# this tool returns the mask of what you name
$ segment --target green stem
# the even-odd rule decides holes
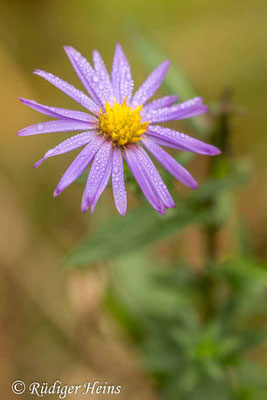
[[[211,138],[214,144],[220,148],[222,152],[222,155],[218,157],[209,157],[208,176],[214,178],[218,178],[224,168],[221,168],[223,164],[227,163],[227,157],[230,152],[230,134],[229,113],[232,95],[230,91],[225,91],[219,104],[219,107],[216,118],[214,122],[214,129]],[[221,227],[221,222],[215,222],[204,227],[204,232],[206,247],[206,256],[208,269],[209,268],[216,264],[218,253],[218,237]],[[216,291],[216,283],[213,278],[206,269],[204,274],[202,283],[205,307],[204,308],[204,320],[208,320],[212,318],[216,311],[215,293]],[[206,212],[208,213],[213,211],[216,205],[217,198],[212,198],[205,204]]]

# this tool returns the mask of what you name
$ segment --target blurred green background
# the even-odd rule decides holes
[[[262,0],[208,1],[142,0],[72,0],[0,0],[0,105],[1,113],[0,154],[1,228],[0,251],[1,275],[1,331],[1,396],[6,399],[16,398],[10,389],[10,383],[18,377],[28,383],[36,380],[53,383],[57,379],[73,384],[97,379],[122,385],[121,399],[215,399],[267,399],[266,364],[267,358],[264,305],[266,297],[267,214],[266,210],[267,102],[266,2]],[[69,98],[31,73],[36,67],[53,73],[81,88],[62,47],[71,44],[90,59],[92,49],[99,49],[110,70],[116,40],[120,41],[129,59],[137,87],[154,66],[155,55],[163,53],[190,78],[193,85],[212,107],[210,116],[214,129],[209,134],[211,140],[222,139],[225,118],[227,126],[228,145],[220,165],[214,165],[205,157],[197,156],[187,166],[202,186],[211,179],[233,177],[237,169],[246,175],[246,184],[235,188],[235,180],[220,192],[212,188],[195,198],[179,184],[171,183],[171,192],[179,196],[181,214],[190,198],[187,225],[178,235],[170,212],[166,217],[171,222],[143,248],[148,232],[142,230],[142,210],[140,217],[140,240],[131,237],[131,219],[114,220],[105,231],[105,223],[115,212],[111,193],[108,189],[102,197],[94,215],[80,213],[81,185],[73,185],[56,200],[51,196],[73,153],[50,160],[36,171],[31,167],[46,151],[60,141],[60,134],[17,138],[15,132],[24,127],[46,119],[18,102],[20,96],[53,106],[77,107]],[[89,233],[88,269],[60,269],[65,254]],[[146,213],[148,206],[139,198],[131,181],[128,193],[130,210],[142,205]],[[133,241],[125,244],[127,252],[120,258],[120,230]],[[206,221],[206,217],[214,204],[221,221]],[[191,210],[205,217],[198,226],[191,224]],[[110,251],[108,244],[110,231],[117,241]],[[154,228],[154,216],[148,211],[146,223]],[[200,133],[190,125],[183,130],[196,136]],[[102,230],[91,245],[90,239],[101,224]],[[161,231],[163,220],[155,219],[157,229]],[[154,52],[144,51],[151,43]],[[175,80],[175,68],[171,76]]]

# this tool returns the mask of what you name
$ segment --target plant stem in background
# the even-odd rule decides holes
[[[211,136],[211,140],[219,146],[222,152],[221,158],[210,158],[208,161],[208,167],[207,176],[216,179],[224,177],[228,169],[228,158],[231,151],[230,148],[230,116],[232,92],[229,90],[225,90],[218,104],[218,108],[215,115],[214,126]],[[204,320],[208,320],[212,318],[216,312],[216,303],[215,299],[216,285],[212,276],[208,273],[208,269],[216,265],[218,254],[218,235],[223,224],[220,218],[219,219],[211,222],[203,227],[206,247],[206,264],[202,283],[205,307],[204,308]],[[207,213],[211,212],[212,213],[215,208],[218,201],[218,196],[215,195],[206,201],[206,207]]]

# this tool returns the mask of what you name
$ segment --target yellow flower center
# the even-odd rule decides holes
[[[142,105],[134,109],[126,105],[126,97],[123,104],[116,103],[112,108],[107,102],[105,105],[105,113],[100,110],[99,122],[99,126],[102,133],[110,136],[110,137],[114,143],[120,146],[123,146],[129,143],[135,143],[141,140],[141,136],[146,130],[148,126],[149,122],[141,122],[141,117],[140,112],[143,106]]]

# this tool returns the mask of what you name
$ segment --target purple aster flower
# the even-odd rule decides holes
[[[162,148],[162,146],[207,155],[216,155],[220,153],[219,149],[182,133],[157,125],[158,123],[197,116],[207,111],[207,106],[203,105],[202,99],[198,97],[176,104],[178,98],[174,96],[167,96],[148,102],[162,83],[169,67],[169,61],[165,61],[152,72],[138,90],[133,95],[133,82],[130,66],[121,46],[117,43],[110,77],[101,56],[97,51],[93,52],[94,67],[78,52],[73,47],[64,47],[74,69],[88,93],[84,93],[58,77],[40,70],[34,72],[61,90],[86,109],[86,112],[46,106],[32,100],[20,99],[22,103],[55,119],[31,126],[19,131],[19,136],[57,132],[84,131],[65,140],[53,148],[47,151],[43,158],[34,165],[36,167],[50,157],[68,152],[78,148],[84,147],[65,172],[53,194],[57,196],[79,177],[92,163],[82,198],[81,208],[83,213],[90,208],[93,213],[97,202],[111,178],[115,205],[120,214],[125,215],[127,206],[127,200],[124,179],[124,158],[148,201],[159,213],[164,214],[166,209],[176,206],[166,186],[146,151],[147,149],[157,161],[177,179],[190,188],[197,189],[197,183],[190,173]]]

